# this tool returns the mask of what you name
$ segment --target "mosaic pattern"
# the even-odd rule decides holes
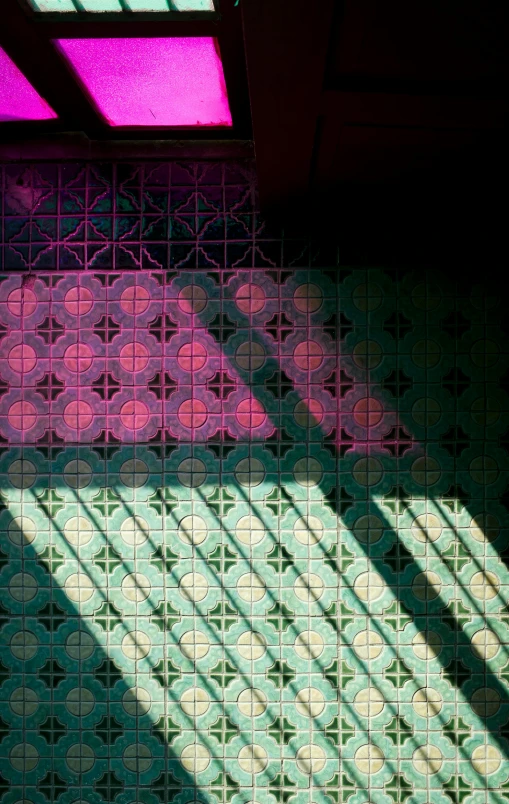
[[[314,246],[271,238],[258,220],[250,165],[173,165],[5,168],[4,257],[22,270],[2,274],[0,284],[0,804],[72,802],[247,804],[407,804],[503,804],[509,797],[509,598],[507,497],[508,353],[500,300],[475,291],[467,296],[440,277],[414,272],[339,267]]]

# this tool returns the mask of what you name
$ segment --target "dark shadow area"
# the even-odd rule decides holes
[[[76,696],[51,705],[30,697],[24,699],[24,711],[33,714],[38,708],[41,713],[34,731],[12,725],[20,719],[0,712],[0,738],[5,741],[11,733],[18,734],[25,743],[38,749],[37,734],[44,740],[48,753],[39,755],[35,766],[25,759],[27,769],[33,772],[26,779],[23,774],[16,779],[6,757],[0,770],[0,793],[30,785],[53,801],[70,789],[78,787],[102,796],[105,801],[111,801],[128,789],[147,788],[160,802],[169,802],[185,791],[200,799],[200,791],[192,774],[188,773],[171,747],[171,712],[169,721],[164,717],[154,723],[136,692],[99,642],[92,626],[96,618],[119,615],[109,601],[105,590],[99,590],[103,603],[100,612],[90,616],[81,616],[78,607],[70,614],[73,604],[65,592],[51,578],[52,562],[63,563],[64,557],[57,551],[46,550],[44,557],[38,554],[15,523],[14,533],[19,540],[18,559],[21,568],[41,567],[52,585],[47,604],[33,615],[16,615],[0,604],[0,630],[8,625],[11,631],[11,645],[15,645],[17,623],[25,638],[34,626],[38,647],[47,657],[35,670],[14,670],[7,652],[21,653],[3,640],[0,661],[0,682],[18,680],[27,694],[33,688],[39,693],[38,679],[45,684],[52,700],[61,685],[75,682],[71,690]],[[91,688],[96,694],[101,684],[106,694],[115,688],[118,704],[124,706],[124,716],[119,721],[110,705],[100,698],[93,703],[103,714],[88,728],[79,723],[79,712],[90,714],[89,700],[85,696],[92,681],[99,683]],[[124,753],[133,743],[142,749],[132,757],[125,755],[129,763],[129,771],[116,773],[104,759],[114,751],[114,743],[123,744]],[[81,772],[74,771],[66,762],[65,750],[72,751],[76,745],[94,750],[94,756],[82,755],[82,768],[89,761],[95,766]],[[84,575],[89,576],[74,547],[67,541],[70,551]],[[154,739],[160,747],[160,753],[151,758],[143,755],[144,748],[153,749]],[[51,527],[62,533],[48,509],[42,504]],[[59,641],[58,634],[67,624],[68,628],[67,643]],[[9,560],[4,550],[0,548],[0,566],[5,566]],[[132,653],[144,647],[134,641],[130,646]],[[60,662],[57,655],[65,650],[68,655],[66,661]],[[38,764],[47,766],[47,772],[36,773]],[[47,634],[48,642],[40,642],[41,630]],[[123,760],[123,753],[117,755],[117,771]],[[31,649],[24,641],[26,658]],[[56,756],[60,745],[65,751]],[[55,650],[55,636],[60,650]],[[3,504],[0,510],[8,510]],[[145,782],[148,773],[150,783]]]
[[[458,689],[463,690],[475,676],[482,676],[482,685],[495,691],[503,705],[509,703],[509,689],[490,669],[478,655],[473,666],[466,666],[460,655],[461,650],[472,652],[469,639],[454,613],[453,606],[439,595],[440,606],[433,615],[413,613],[401,598],[399,592],[399,571],[395,572],[383,558],[370,555],[369,546],[359,543],[368,559],[395,596],[402,613],[421,622],[426,629],[435,617],[449,633],[447,643],[454,645],[454,658],[447,664],[442,664],[443,675]],[[433,600],[436,595],[413,555],[394,531],[375,498],[366,500],[366,513],[370,504],[376,509],[384,530],[392,534],[392,551],[396,550],[398,569],[421,574],[423,581],[423,600]],[[262,332],[259,328],[254,329],[246,316],[241,325],[249,331],[251,339],[265,349],[266,359],[272,371],[274,385],[281,388],[289,380],[282,372],[278,360],[271,356]],[[324,500],[341,522],[345,510],[345,501],[342,497],[342,490],[338,487],[331,493],[325,488]],[[505,757],[509,757],[509,724],[497,729],[487,723],[487,728]],[[345,452],[338,448],[333,439],[324,437],[323,445],[332,455],[339,470]],[[276,433],[269,446],[277,450],[278,436],[285,431],[285,415],[280,413],[280,422],[276,421]],[[234,353],[228,351],[228,343],[224,341],[220,345],[223,352],[229,359],[231,368],[245,381],[236,368]],[[407,494],[396,487],[387,496],[405,506]],[[365,442],[371,455],[383,454],[382,445],[375,442]],[[508,532],[505,528],[501,538],[502,557],[508,548]],[[251,383],[250,389],[254,397],[263,400],[259,395],[260,386]],[[309,412],[309,418],[313,422],[313,414]],[[437,655],[440,662],[443,652]],[[335,624],[335,632],[340,631]],[[363,443],[356,440],[355,445]],[[347,444],[347,449],[353,445]]]

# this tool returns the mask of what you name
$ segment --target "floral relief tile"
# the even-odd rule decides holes
[[[506,509],[508,400],[504,385],[509,356],[500,300],[487,311],[480,298],[430,272],[341,266],[336,253],[265,230],[258,217],[252,164],[163,163],[3,166],[4,272],[0,280],[0,789],[1,803],[184,804],[370,804],[499,804],[509,796],[509,577],[506,565],[509,521]]]

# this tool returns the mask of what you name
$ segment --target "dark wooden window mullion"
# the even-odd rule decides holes
[[[219,5],[216,0],[215,7],[219,7],[220,21],[216,26],[215,36],[218,40],[226,87],[233,123],[233,129],[235,136],[241,139],[247,139],[251,137],[251,121],[246,64],[245,60],[241,12],[240,8],[235,6],[235,0],[221,0]]]
[[[0,44],[37,91],[49,104],[58,116],[61,126],[77,130],[97,131],[104,127],[104,123],[88,99],[82,92],[71,73],[57,52],[51,41],[32,18],[26,15],[16,0],[3,0],[2,21],[0,28]]]
[[[54,15],[48,15],[48,20],[42,19],[47,15],[38,15],[35,24],[42,35],[50,39],[71,38],[150,37],[178,36],[185,37],[218,36],[218,23],[211,13],[208,19],[191,17],[187,14],[180,15],[175,13],[170,16],[167,12],[156,13],[132,12],[125,15],[121,13],[102,13],[88,13],[78,18],[74,15],[60,14],[57,20]]]

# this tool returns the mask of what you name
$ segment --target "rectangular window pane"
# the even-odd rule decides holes
[[[176,10],[181,11],[215,11],[213,0],[172,0],[172,4]]]
[[[169,1],[165,0],[127,0],[126,4],[131,11],[160,12],[168,12],[170,9]]]
[[[76,8],[72,0],[29,0],[36,11],[45,12],[76,12]]]
[[[134,12],[166,12],[170,11],[189,12],[195,11],[204,12],[215,12],[214,0],[124,0],[124,7],[119,0],[29,0],[35,11],[42,12],[70,12],[85,11],[90,13],[113,12],[122,12],[125,7]]]
[[[119,0],[80,0],[83,9],[88,12],[120,12],[123,10]]]
[[[58,117],[38,93],[6,53],[0,47],[0,121],[48,120]]]
[[[200,127],[207,126],[231,126],[232,122],[225,85],[223,69],[215,38],[210,37],[147,38],[73,39],[57,40],[57,44],[95,103],[98,109],[111,126],[165,127],[170,126]]]

